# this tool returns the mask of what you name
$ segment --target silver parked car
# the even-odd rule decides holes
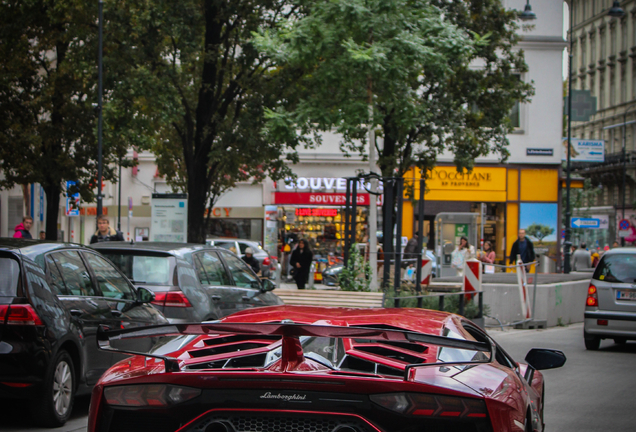
[[[276,257],[270,256],[268,252],[262,248],[258,242],[249,240],[230,238],[216,238],[214,239],[207,239],[206,242],[209,245],[223,248],[232,251],[242,258],[245,256],[245,252],[248,247],[254,251],[254,257],[259,261],[261,270],[261,275],[266,278],[272,279],[276,279],[276,271],[278,261]]]
[[[613,339],[616,344],[623,344],[628,340],[636,340],[636,248],[620,248],[605,252],[595,271],[588,289],[585,312],[584,329],[584,335],[585,345],[588,350],[597,350],[602,339]]]

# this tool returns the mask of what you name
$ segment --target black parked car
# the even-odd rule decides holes
[[[107,257],[116,265],[138,286],[146,287],[154,291],[156,297],[153,303],[172,322],[198,322],[217,319],[238,311],[252,307],[284,304],[272,291],[275,287],[269,279],[259,279],[252,269],[233,253],[222,248],[198,244],[165,243],[161,242],[141,242],[133,244],[125,242],[105,242],[92,245],[94,248]]]
[[[148,325],[164,324],[168,321],[149,304],[154,298],[153,293],[145,289],[135,289],[128,279],[109,262],[93,250],[73,244],[17,239],[0,239],[0,398],[30,398],[35,420],[46,426],[62,426],[70,416],[75,395],[90,392],[92,386],[109,367],[124,357],[97,349],[95,337],[100,324],[117,329]],[[141,349],[150,349],[152,341],[142,343]]]

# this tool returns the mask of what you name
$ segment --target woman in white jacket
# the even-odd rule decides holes
[[[475,251],[474,246],[470,245],[467,238],[463,235],[460,239],[460,243],[456,247],[452,254],[451,266],[457,270],[458,276],[463,277],[464,273],[464,269],[466,261],[475,257]]]

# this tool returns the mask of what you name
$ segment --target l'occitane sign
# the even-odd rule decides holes
[[[506,191],[506,168],[475,167],[472,172],[458,173],[455,167],[436,167],[430,173],[427,179],[426,185],[428,190],[461,191]]]

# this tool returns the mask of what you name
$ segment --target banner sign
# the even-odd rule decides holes
[[[281,205],[281,204],[294,205],[311,205],[334,206],[346,206],[346,194],[342,193],[325,193],[303,192],[274,192],[274,204]],[[357,193],[357,205],[362,206],[369,206],[370,202],[369,194],[363,193]]]
[[[571,146],[572,148],[571,161],[580,162],[604,162],[604,145],[606,143],[602,140],[584,140],[571,138]],[[563,145],[562,160],[567,160],[567,137],[562,140]]]

